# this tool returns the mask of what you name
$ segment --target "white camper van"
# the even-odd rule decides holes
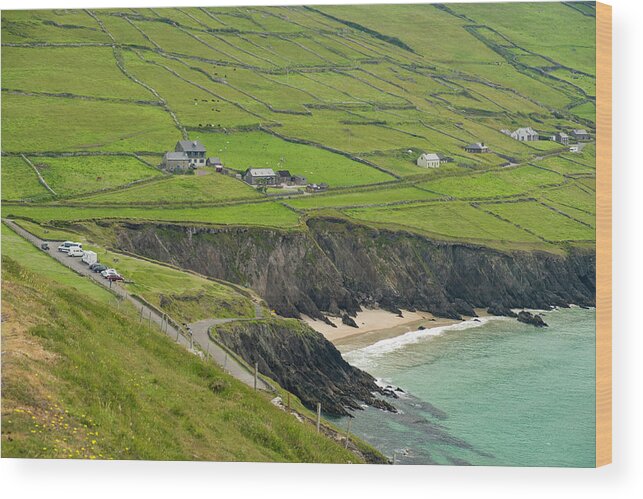
[[[78,246],[71,246],[68,251],[68,256],[71,257],[81,257],[84,255],[84,251]]]
[[[67,253],[69,252],[70,248],[76,247],[82,250],[82,244],[77,242],[69,241],[65,241],[64,243],[60,245],[57,249],[62,252]]]
[[[87,250],[86,252],[85,250],[81,260],[84,264],[90,265],[97,262],[98,260],[97,255],[95,252]]]

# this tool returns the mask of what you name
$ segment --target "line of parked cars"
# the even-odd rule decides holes
[[[99,263],[96,252],[82,249],[82,244],[77,242],[70,241],[66,241],[57,247],[58,251],[65,253],[70,257],[82,257],[81,261],[89,265],[89,269],[94,272],[99,273],[106,279],[110,281],[123,281],[124,279],[116,270]]]

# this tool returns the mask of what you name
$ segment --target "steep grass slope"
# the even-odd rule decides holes
[[[312,425],[305,425],[270,404],[265,394],[256,393],[217,368],[182,349],[157,332],[139,324],[127,310],[117,310],[69,287],[30,271],[6,256],[2,263],[3,298],[2,311],[3,324],[2,431],[2,456],[55,458],[267,461],[326,462],[358,462],[358,458],[331,440],[318,435]]]

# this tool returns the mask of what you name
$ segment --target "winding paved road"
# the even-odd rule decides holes
[[[116,282],[111,283],[103,278],[99,273],[94,273],[82,262],[80,258],[70,257],[66,254],[57,250],[58,245],[63,241],[42,240],[8,219],[3,219],[4,223],[15,232],[33,244],[40,249],[42,243],[48,242],[50,246],[48,250],[40,250],[47,253],[53,258],[82,276],[91,279],[101,286],[109,289],[118,296],[131,302],[140,312],[141,321],[145,320],[156,323],[162,331],[175,341],[189,350],[195,352],[194,347],[189,338],[180,333],[179,329],[167,321],[165,317],[154,309],[130,294],[123,286]],[[254,373],[226,352],[220,345],[209,338],[208,330],[215,325],[239,320],[253,320],[245,318],[234,318],[218,319],[214,318],[198,321],[187,326],[192,332],[192,338],[195,343],[220,366],[227,372],[250,387],[254,387]],[[272,387],[259,376],[257,382],[257,388],[266,391],[273,391]],[[263,318],[261,306],[255,304],[256,318]]]

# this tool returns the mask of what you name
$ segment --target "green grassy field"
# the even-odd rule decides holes
[[[350,217],[359,220],[416,230],[429,235],[450,238],[461,238],[473,241],[487,241],[527,243],[538,242],[538,238],[508,223],[494,217],[465,203],[443,203],[439,202],[417,206],[403,207],[393,207],[366,209],[350,209],[343,212]]]
[[[333,187],[352,185],[359,185],[393,180],[393,177],[366,165],[362,164],[340,155],[311,146],[290,143],[264,132],[250,132],[231,134],[193,134],[192,137],[202,141],[210,151],[219,156],[225,165],[233,169],[244,170],[249,167],[258,168],[271,168],[275,170],[289,170],[291,174],[305,176],[310,183],[326,182]]]
[[[146,151],[161,152],[177,139],[177,131],[169,115],[159,106],[134,105],[115,102],[101,102],[68,98],[16,95],[3,92],[2,107],[3,118],[2,123],[3,149],[10,152],[85,151],[121,151],[125,152]]]
[[[40,183],[36,174],[31,166],[21,157],[3,157],[1,161],[2,189],[2,200],[47,200],[52,197],[51,193]]]
[[[559,174],[531,166],[524,166],[520,167],[484,173],[479,175],[445,177],[418,185],[432,191],[457,198],[481,198],[511,196],[528,192],[545,185],[555,185],[563,182],[564,178]]]
[[[3,359],[2,415],[3,433],[12,437],[3,439],[2,456],[17,458],[60,458],[232,461],[359,462],[359,458],[335,442],[316,433],[313,425],[302,424],[292,416],[272,405],[266,395],[253,391],[215,366],[184,350],[154,328],[139,323],[135,314],[106,305],[86,290],[78,290],[31,271],[3,255],[3,348],[11,352],[23,351],[23,355],[6,355]]]
[[[112,203],[124,205],[138,203],[160,204],[182,202],[188,203],[195,202],[221,202],[239,199],[260,198],[256,190],[241,181],[225,175],[213,173],[211,169],[207,169],[204,175],[179,175],[148,184],[137,186],[122,190],[82,198],[78,201],[82,203]]]
[[[595,231],[593,227],[589,227],[556,212],[537,202],[527,201],[525,202],[484,205],[484,208],[524,228],[528,229],[548,241],[591,241],[595,239]]]
[[[153,164],[185,134],[206,144],[209,156],[219,156],[229,168],[267,167],[307,177],[309,182],[327,182],[332,190],[327,195],[289,199],[286,204],[300,210],[358,207],[360,219],[373,221],[383,213],[388,225],[438,227],[451,238],[471,239],[473,233],[458,199],[501,199],[525,196],[592,215],[590,193],[552,186],[574,179],[574,187],[592,189],[596,158],[593,142],[576,155],[547,140],[526,144],[509,138],[499,130],[532,125],[544,138],[557,131],[584,128],[595,134],[594,15],[592,5],[541,4],[497,5],[417,5],[150,9],[75,11],[6,11],[2,13],[3,151],[12,153],[101,152],[146,153]],[[176,177],[98,194],[92,191],[114,188],[158,173],[133,159],[29,157],[44,165],[40,172],[62,198],[56,206],[37,206],[52,199],[27,166],[15,157],[3,157],[3,201],[30,200],[34,206],[6,206],[3,211],[43,221],[97,218],[140,219],[219,224],[297,227],[300,217],[281,203],[245,204],[262,195],[227,177]],[[449,231],[424,210],[404,212],[427,220],[389,214],[380,205],[431,200],[437,196],[453,198]],[[453,158],[436,172],[419,169],[414,162],[422,152],[434,152]],[[399,182],[382,189],[354,192],[331,192],[334,188],[372,185],[384,182]],[[463,145],[484,141],[492,153],[479,155],[464,152]],[[262,125],[289,139],[307,141],[320,146],[297,144],[259,130]],[[235,202],[235,207],[199,207],[194,204]],[[507,219],[520,225],[525,213],[506,213]],[[544,218],[534,234],[550,234]],[[503,171],[487,171],[512,163],[520,165]],[[352,154],[384,170],[349,159]],[[113,37],[119,47],[95,46],[110,43]],[[509,237],[520,241],[524,230]]]
[[[134,100],[157,101],[152,93],[126,77],[118,68],[111,47],[46,47],[42,48],[4,47],[2,55],[3,65],[7,66],[3,73],[3,88],[28,92],[69,93],[79,95]]]
[[[161,176],[161,172],[149,167],[134,157],[122,156],[86,156],[82,157],[33,157],[29,158],[39,171],[49,186],[60,196],[69,196],[113,188],[137,181]]]
[[[357,191],[343,194],[334,194],[314,195],[288,199],[285,203],[295,208],[304,210],[333,207],[341,207],[371,205],[412,201],[423,201],[438,198],[438,195],[413,187],[393,187],[382,189]]]

